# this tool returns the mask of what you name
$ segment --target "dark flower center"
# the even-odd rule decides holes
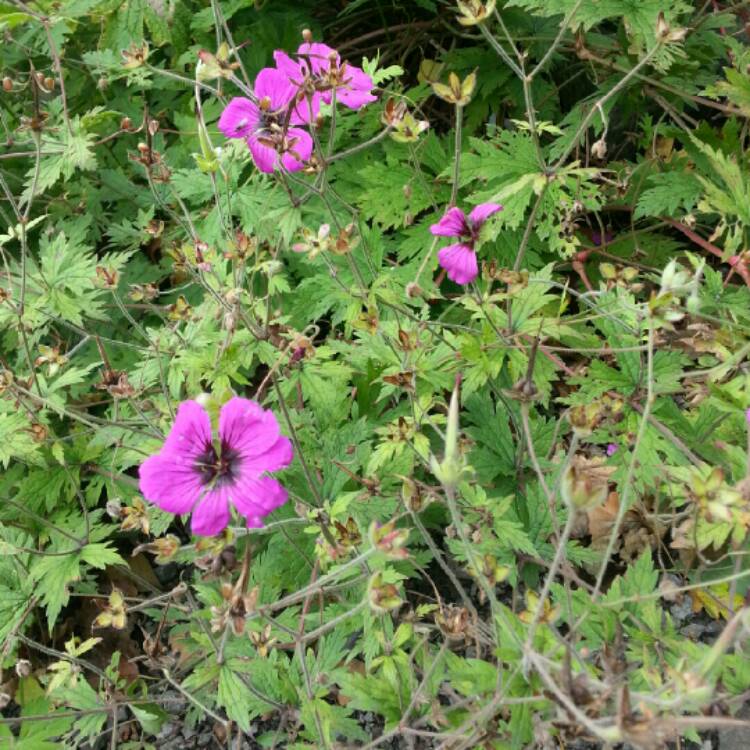
[[[467,239],[469,244],[473,247],[479,239],[480,232],[482,224],[478,222],[476,223],[467,217],[465,221],[465,233],[463,236]]]
[[[203,453],[198,456],[194,464],[194,468],[200,476],[203,484],[207,485],[212,483],[218,486],[234,482],[239,468],[239,453],[222,442],[220,453],[217,452],[212,444],[207,444]]]

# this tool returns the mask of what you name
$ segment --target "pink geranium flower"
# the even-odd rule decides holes
[[[273,55],[278,69],[282,71],[297,88],[307,91],[316,110],[319,106],[320,98],[329,105],[333,100],[334,90],[337,102],[355,110],[375,101],[376,97],[371,92],[373,85],[372,79],[360,68],[340,59],[340,55],[332,48],[322,43],[304,42],[297,50],[298,60],[294,60],[283,51],[277,50]]]
[[[311,155],[313,143],[310,133],[297,126],[308,123],[306,103],[295,101],[298,92],[284,73],[272,68],[263,68],[255,78],[254,91],[257,103],[243,97],[232,98],[219,119],[218,127],[227,138],[245,138],[255,163],[261,172],[272,173],[281,165],[290,172],[299,171]]]
[[[449,208],[439,222],[430,227],[431,233],[436,236],[459,237],[460,242],[443,248],[438,252],[439,263],[447,272],[449,278],[459,284],[468,284],[478,276],[478,267],[475,246],[479,239],[480,231],[486,220],[504,207],[495,203],[484,203],[475,207],[468,216],[460,209],[456,207]]]
[[[263,527],[262,518],[287,501],[287,492],[278,481],[266,474],[288,466],[294,453],[289,439],[281,435],[279,426],[273,413],[252,401],[235,396],[222,407],[219,418],[218,447],[213,443],[210,416],[197,401],[191,400],[181,404],[170,432],[159,453],[148,458],[140,467],[140,489],[144,497],[165,511],[177,514],[192,512],[191,530],[195,535],[214,536],[224,530],[230,521],[230,505],[234,507],[251,528]]]

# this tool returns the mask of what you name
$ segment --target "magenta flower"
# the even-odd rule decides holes
[[[234,506],[250,528],[263,527],[262,518],[287,501],[287,492],[278,481],[266,474],[288,466],[294,454],[289,439],[281,435],[279,426],[273,413],[252,401],[235,396],[223,406],[220,413],[218,433],[219,445],[218,450],[213,441],[209,414],[197,401],[191,400],[181,404],[170,432],[159,453],[148,458],[140,467],[140,489],[144,497],[165,511],[177,514],[192,512],[191,530],[195,535],[214,536],[224,530],[230,521],[230,506]]]
[[[373,85],[372,79],[360,68],[340,59],[340,55],[332,48],[322,43],[304,42],[297,50],[298,61],[294,60],[283,51],[277,50],[273,55],[278,69],[282,71],[296,87],[308,91],[315,108],[318,108],[320,99],[330,105],[335,91],[336,101],[352,109],[357,109],[377,100],[371,92]]]
[[[603,241],[607,244],[611,243],[614,238],[614,234],[610,231],[606,231],[603,239],[601,232],[597,230],[594,230],[591,235],[592,242],[596,246],[602,245]]]
[[[482,226],[490,217],[504,207],[495,203],[484,203],[475,207],[468,216],[460,209],[456,207],[449,208],[439,222],[430,227],[431,233],[436,236],[459,237],[461,242],[442,248],[438,253],[439,264],[447,271],[448,278],[459,284],[467,284],[473,281],[479,273],[475,249]]]
[[[286,75],[273,68],[263,68],[255,78],[254,93],[258,103],[243,97],[233,98],[222,113],[218,123],[219,130],[228,138],[241,138],[246,140],[255,163],[261,172],[272,173],[281,165],[290,172],[299,171],[311,155],[313,144],[310,133],[296,126],[308,123],[309,117],[305,115],[306,102],[296,102],[297,91]]]
[[[613,456],[616,452],[617,452],[618,448],[617,444],[611,443],[610,442],[607,446],[606,451],[606,455],[609,457]]]
[[[748,424],[749,426],[750,424],[750,408],[748,408],[745,412],[745,417]]]

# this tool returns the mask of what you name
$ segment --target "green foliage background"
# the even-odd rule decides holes
[[[335,3],[231,0],[8,0],[0,1],[2,150],[0,154],[0,693],[0,744],[16,748],[78,747],[103,736],[115,747],[151,747],[171,713],[193,726],[208,721],[227,745],[247,733],[263,748],[374,747],[389,740],[449,748],[561,747],[578,737],[651,749],[720,724],[737,711],[750,687],[746,593],[750,490],[748,485],[750,164],[747,155],[750,86],[747,5],[677,0],[500,0],[496,3],[368,0]],[[295,445],[295,462],[281,477],[292,498],[257,532],[234,524],[221,539],[194,540],[184,522],[142,502],[136,467],[160,447],[179,402],[203,393],[213,413],[235,392],[271,407]],[[372,74],[380,101],[358,112],[340,110],[319,127],[319,169],[271,178],[256,172],[243,142],[225,141],[215,126],[224,104],[282,49],[293,53],[305,28]],[[467,209],[490,199],[505,205],[484,231],[477,284],[461,288],[442,278],[430,229],[452,201]],[[352,240],[341,252],[293,252],[326,224]],[[432,84],[476,73],[476,85],[464,107],[437,97]],[[399,105],[430,127],[417,136],[383,117]],[[198,67],[200,51],[238,63],[233,71]],[[718,622],[691,640],[681,610],[701,622]]]

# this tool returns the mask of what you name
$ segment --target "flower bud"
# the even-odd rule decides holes
[[[201,406],[204,408],[208,408],[211,403],[212,399],[212,395],[207,392],[202,392],[196,396],[194,400]]]
[[[236,330],[239,319],[237,311],[233,310],[228,312],[223,315],[222,324],[222,328],[228,332],[232,332]]]
[[[150,543],[140,545],[134,549],[132,554],[135,555],[141,552],[145,551],[155,555],[154,561],[158,564],[164,564],[170,561],[173,556],[178,552],[181,546],[179,539],[175,535],[169,534],[164,537],[158,538]]]
[[[568,412],[568,420],[576,434],[580,437],[588,437],[594,431],[601,421],[602,417],[600,404],[595,401],[590,403],[575,406],[570,408]]]
[[[489,0],[485,3],[478,0],[458,0],[457,5],[461,15],[457,16],[458,22],[464,26],[471,26],[479,24],[487,20],[493,14],[497,0]]]
[[[2,81],[2,87],[5,92],[11,92],[13,89],[13,82],[11,78],[7,76],[5,76]]]
[[[463,457],[459,449],[459,413],[460,409],[459,402],[460,376],[457,376],[448,411],[448,418],[445,437],[445,449],[443,459],[441,463],[432,455],[430,459],[431,471],[444,487],[455,487],[460,480],[465,468]]]
[[[598,159],[605,159],[607,152],[607,145],[604,137],[600,137],[591,147],[591,152],[594,157]]]
[[[400,607],[402,603],[396,584],[384,582],[382,572],[376,572],[370,579],[368,586],[368,599],[371,609],[377,614],[385,614],[389,612],[394,611]]]
[[[370,543],[378,550],[386,555],[388,559],[395,560],[400,560],[408,557],[408,552],[404,547],[408,539],[409,533],[409,529],[395,529],[395,520],[382,525],[374,520],[369,527],[368,536]]]
[[[576,454],[563,474],[560,489],[563,500],[571,509],[580,510],[587,510],[601,505],[606,501],[609,491],[609,479],[616,467],[606,466],[602,457],[598,457],[590,459]]]
[[[405,505],[408,509],[415,512],[419,512],[429,503],[431,498],[425,495],[420,484],[407,477],[402,477],[403,481],[401,493],[402,498]]]
[[[411,299],[422,296],[424,293],[423,291],[416,281],[412,281],[407,284],[405,290],[406,296]]]
[[[20,659],[15,666],[15,671],[19,678],[25,678],[31,675],[32,667],[31,662],[25,659]]]
[[[121,506],[121,502],[119,498],[113,498],[108,500],[105,507],[107,515],[114,520],[120,520],[122,507]]]

